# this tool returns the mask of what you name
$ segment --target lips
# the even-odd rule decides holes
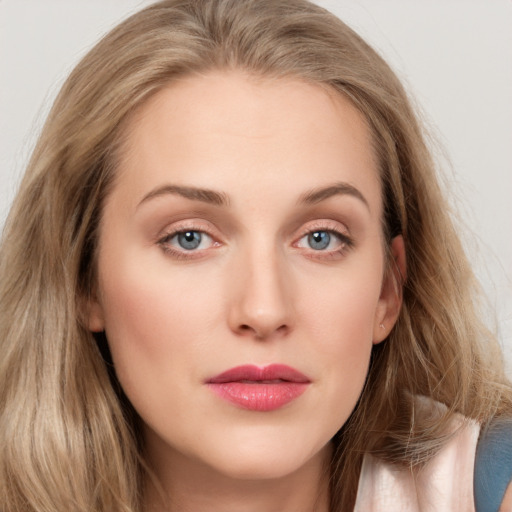
[[[252,365],[243,365],[228,370],[210,379],[206,383],[211,390],[226,401],[245,409],[256,411],[272,411],[280,408],[294,400],[304,393],[311,382],[306,376],[297,370],[288,366],[279,364],[275,364],[263,367]]]

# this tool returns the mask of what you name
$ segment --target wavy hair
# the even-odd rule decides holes
[[[75,68],[61,90],[47,119],[5,226],[0,252],[0,505],[1,512],[58,511],[136,512],[141,510],[145,465],[137,417],[118,385],[104,344],[89,332],[84,321],[86,304],[95,287],[97,230],[103,203],[114,180],[124,129],[133,113],[151,96],[181,76],[216,69],[240,68],[258,76],[292,76],[331,88],[349,99],[369,122],[378,159],[385,210],[382,226],[388,242],[398,233],[404,236],[407,258],[407,277],[403,284],[403,306],[397,323],[386,341],[374,348],[367,383],[353,414],[333,440],[335,447],[331,468],[331,512],[349,510],[354,502],[362,456],[367,452],[397,463],[414,464],[424,461],[444,443],[446,423],[455,412],[484,423],[495,415],[511,413],[511,390],[501,368],[499,346],[480,321],[475,280],[442,193],[423,130],[398,79],[381,57],[347,26],[330,13],[304,0],[168,0],[152,5],[126,20],[102,39]],[[439,418],[415,418],[413,397],[421,394],[446,405],[446,413]]]

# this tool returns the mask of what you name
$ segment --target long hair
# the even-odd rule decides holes
[[[347,26],[330,13],[304,0],[165,0],[136,13],[104,37],[75,68],[56,99],[36,147],[5,226],[0,253],[0,505],[2,512],[56,511],[136,512],[140,511],[144,472],[143,448],[138,431],[138,419],[116,381],[104,344],[89,332],[84,321],[86,305],[95,287],[97,231],[104,199],[113,183],[124,130],[134,112],[151,96],[181,76],[237,67],[259,76],[292,76],[333,89],[348,98],[368,121],[378,159],[385,211],[382,221],[386,241],[402,233],[407,253],[407,276],[403,283],[403,306],[397,323],[386,341],[375,347],[365,388],[351,417],[333,440],[335,448],[331,466],[331,511],[349,510],[354,502],[362,456],[367,452],[397,463],[414,464],[425,460],[444,443],[446,423],[455,412],[482,422],[511,411],[511,391],[503,372],[497,343],[480,321],[475,280],[453,224],[422,129],[401,84],[383,59]],[[446,405],[446,413],[437,418],[415,418],[413,396],[423,395]]]

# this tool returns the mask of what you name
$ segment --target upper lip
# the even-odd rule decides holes
[[[261,367],[254,365],[243,365],[232,368],[217,375],[207,381],[209,383],[219,384],[231,382],[244,381],[258,382],[265,381],[281,381],[299,383],[309,383],[311,380],[299,371],[289,366],[282,364],[273,364]]]

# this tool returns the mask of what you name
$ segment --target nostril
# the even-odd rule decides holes
[[[276,328],[266,328],[262,327],[260,328],[254,327],[249,324],[240,324],[238,328],[238,333],[244,335],[251,334],[249,335],[253,336],[258,339],[264,339],[274,334],[278,333],[282,335],[287,333],[289,327],[285,324],[280,325]]]

